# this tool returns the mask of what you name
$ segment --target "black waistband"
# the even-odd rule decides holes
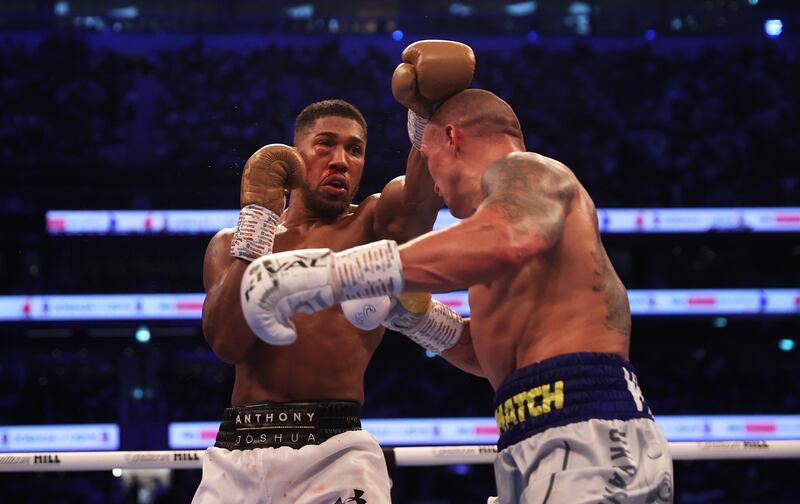
[[[215,443],[216,447],[233,450],[288,446],[294,448],[321,443],[340,433],[362,429],[359,417],[360,406],[357,402],[347,401],[324,400],[309,402],[267,402],[239,407],[226,408]]]
[[[526,438],[550,428],[591,419],[626,420],[637,418],[652,418],[649,408],[641,393],[632,365],[625,359],[615,354],[593,353],[586,352],[560,355],[517,370],[506,378],[496,391],[494,400],[495,416],[500,434],[497,447],[501,450]]]

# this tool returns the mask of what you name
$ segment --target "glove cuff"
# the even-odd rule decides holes
[[[238,220],[231,243],[230,254],[234,257],[250,262],[260,257],[271,253],[275,236],[279,221],[279,215],[264,207],[254,204],[250,204],[241,209]]]
[[[434,300],[417,326],[407,332],[400,331],[412,340],[424,348],[438,354],[453,347],[458,341],[463,333],[464,319],[456,312],[442,303]]]
[[[335,254],[334,269],[338,284],[337,295],[338,301],[364,298],[396,294],[402,292],[404,283],[398,244],[392,240],[383,240],[352,248]]]
[[[408,113],[407,126],[409,138],[412,144],[417,150],[421,150],[424,131],[429,121],[430,120],[421,116],[410,109],[408,109]]]

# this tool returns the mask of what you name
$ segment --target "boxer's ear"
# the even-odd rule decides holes
[[[451,124],[447,124],[444,128],[444,132],[448,148],[452,152],[454,156],[458,157],[460,151],[462,147],[463,136],[461,131],[455,126]]]

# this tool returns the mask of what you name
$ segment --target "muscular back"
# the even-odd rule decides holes
[[[471,313],[471,333],[476,355],[486,376],[495,388],[515,369],[560,354],[584,351],[616,353],[627,357],[630,337],[630,314],[626,291],[609,260],[600,239],[595,206],[572,172],[555,160],[528,153],[516,155],[489,169],[484,177],[484,200],[482,209],[512,223],[514,233],[538,235],[544,245],[540,251],[489,282],[473,285],[469,290]]]
[[[303,401],[321,399],[337,399],[363,401],[363,378],[368,362],[383,336],[383,327],[370,331],[359,331],[348,322],[340,308],[336,307],[313,315],[297,314],[293,318],[299,337],[294,344],[286,346],[269,345],[255,338],[246,327],[240,327],[239,331],[248,333],[242,340],[248,345],[235,360],[236,376],[232,398],[232,405],[242,405],[265,401]],[[298,228],[280,227],[274,243],[274,252],[306,248],[328,248],[338,251],[373,240],[372,223],[375,200],[368,200],[333,222]],[[218,265],[208,264],[206,274],[213,277],[214,273],[207,270],[226,268],[237,262],[245,263],[229,256],[227,252],[233,231],[228,229],[217,234],[209,246],[206,259],[219,251]],[[241,313],[231,313],[231,324],[237,323]]]

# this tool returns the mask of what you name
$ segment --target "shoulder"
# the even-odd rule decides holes
[[[340,229],[360,228],[365,227],[369,228],[374,217],[379,195],[374,194],[365,198],[358,204],[351,204],[349,208],[338,217],[334,221],[330,223],[333,227]]]
[[[577,190],[578,184],[574,173],[562,163],[554,159],[532,152],[516,152],[507,155],[493,162],[486,171],[481,181],[485,198],[496,192],[505,192],[509,190],[522,190],[547,193],[554,192],[569,196]]]
[[[499,172],[502,171],[507,171],[515,173],[531,173],[546,174],[562,178],[570,178],[574,177],[574,173],[564,164],[554,159],[532,152],[513,152],[499,159],[492,163],[487,171]]]
[[[206,291],[209,291],[217,282],[221,277],[222,272],[235,260],[230,254],[230,246],[234,230],[233,228],[223,228],[214,235],[207,246],[203,263],[203,281]]]
[[[230,248],[232,239],[234,232],[234,228],[223,228],[214,235],[210,241],[206,249],[204,261],[206,266],[218,264],[222,261],[227,262],[233,259],[230,255]]]
[[[222,247],[229,248],[235,229],[233,228],[223,228],[216,233],[212,238],[209,243],[207,250],[207,252]]]
[[[360,217],[373,214],[380,198],[380,193],[376,193],[368,196],[357,205],[351,205],[350,212],[354,217]]]

